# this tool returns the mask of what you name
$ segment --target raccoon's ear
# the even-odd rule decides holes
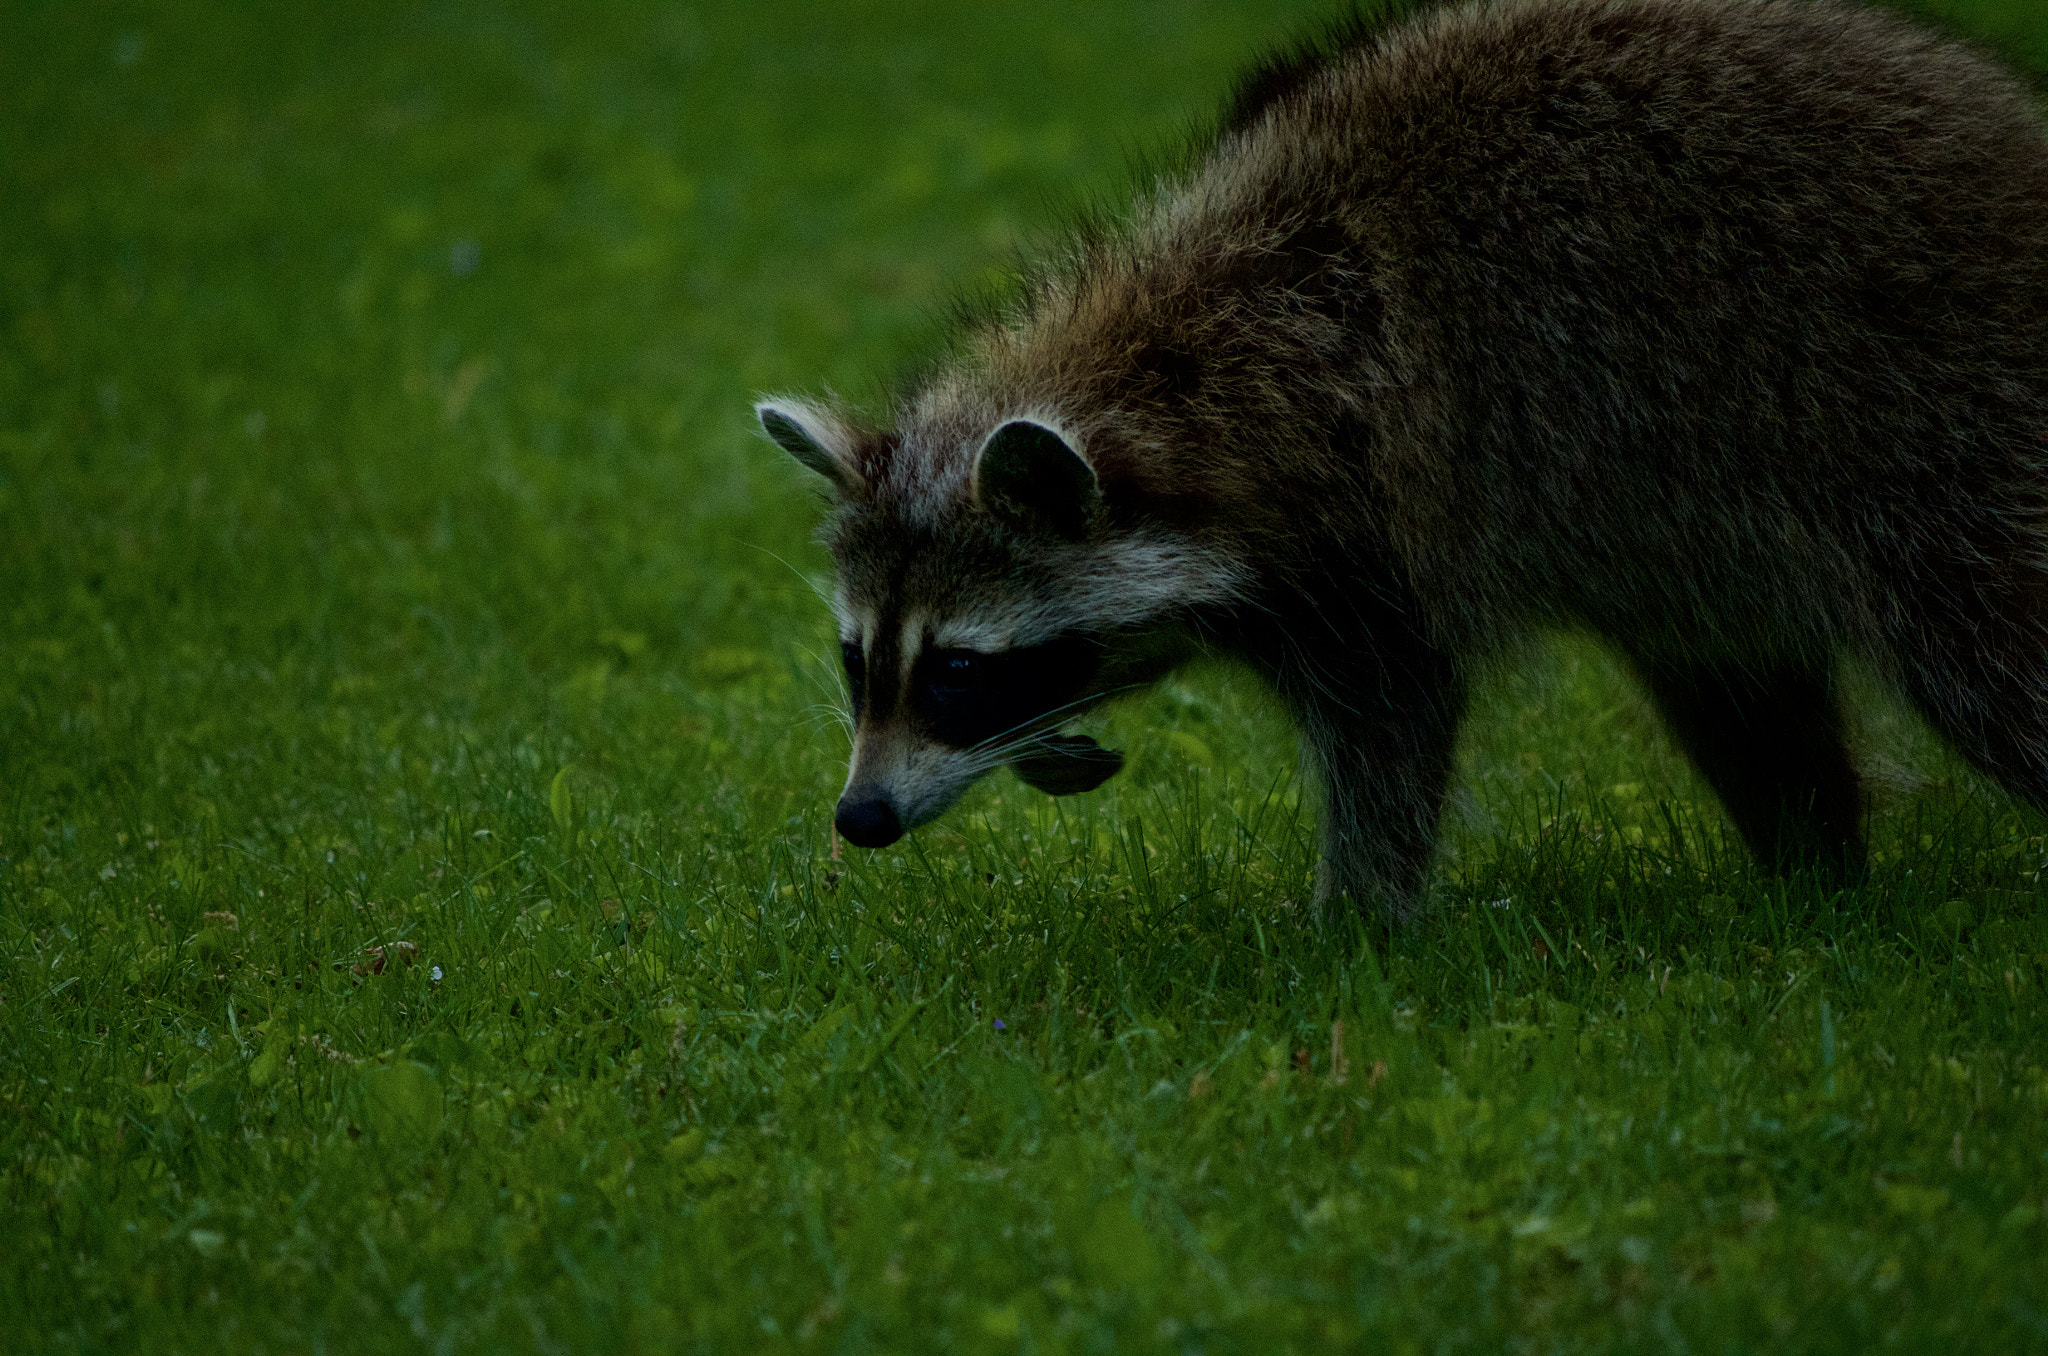
[[[866,489],[856,469],[853,433],[833,414],[807,402],[787,399],[760,401],[754,409],[766,436],[805,467],[826,478],[841,496],[859,498]]]
[[[1037,421],[1020,419],[1003,424],[990,434],[979,450],[972,475],[975,499],[999,517],[1026,529],[1048,529],[1075,542],[1084,539],[1100,507],[1102,495],[1096,474],[1075,448],[1053,429]]]

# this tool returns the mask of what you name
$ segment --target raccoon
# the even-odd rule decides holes
[[[1199,655],[1235,656],[1263,676],[1294,716],[1322,799],[1317,895],[1397,920],[1418,914],[1472,677],[1535,631],[1595,632],[1625,657],[1761,864],[1855,880],[1863,868],[1862,813],[1834,675],[1851,655],[1887,678],[1964,757],[2023,802],[2048,802],[2048,137],[2027,89],[1986,57],[1887,12],[1837,0],[1500,0],[1442,6],[1278,57],[1241,80],[1215,132],[1114,227],[1093,226],[1024,277],[1017,299],[964,322],[948,357],[910,383],[886,423],[869,423],[831,402],[770,397],[756,407],[765,434],[830,485],[836,609],[857,730],[836,828],[851,843],[877,848],[938,815],[999,764],[1052,795],[1089,791],[1118,770],[1121,756],[1065,731],[1074,717]]]

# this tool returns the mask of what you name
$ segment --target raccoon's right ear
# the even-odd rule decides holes
[[[802,400],[774,399],[758,402],[754,410],[766,435],[802,465],[827,479],[841,496],[855,499],[865,494],[865,485],[856,468],[854,436],[842,421],[828,411]]]
[[[1017,419],[1001,425],[981,444],[972,473],[975,498],[993,513],[1021,528],[1049,528],[1072,541],[1084,540],[1101,504],[1102,494],[1095,470],[1059,432],[1035,420]]]

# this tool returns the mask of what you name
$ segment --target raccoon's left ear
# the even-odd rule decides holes
[[[1084,540],[1101,505],[1102,492],[1095,472],[1074,447],[1052,428],[1032,420],[1016,419],[1002,425],[989,435],[977,454],[973,474],[974,498],[997,516],[1028,530],[1049,529],[1070,540]]]
[[[858,499],[866,490],[857,468],[853,433],[832,413],[808,402],[790,399],[761,400],[754,409],[766,435],[805,467],[827,478],[841,496]]]

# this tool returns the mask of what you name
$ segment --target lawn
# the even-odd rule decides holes
[[[2048,845],[2042,821],[1975,780],[1867,681],[1856,736],[1872,785],[1873,879],[1843,895],[1759,877],[1607,655],[1560,638],[1490,678],[1463,753],[1432,925],[1401,933],[1308,925],[1314,795],[1295,781],[1291,733],[1242,674],[1197,671],[1097,722],[1133,763],[1096,795],[1052,802],[1002,775],[896,849],[831,859],[827,825],[846,750],[812,487],[750,427],[756,390],[833,386],[859,399],[934,343],[941,308],[1079,205],[1129,193],[1128,163],[1206,113],[1234,66],[1328,8],[1307,0],[843,4],[0,3],[0,1230],[0,1349],[27,1351],[1803,1351],[2048,1349]],[[1952,0],[1926,6],[2048,73],[2048,21],[2035,0]]]

